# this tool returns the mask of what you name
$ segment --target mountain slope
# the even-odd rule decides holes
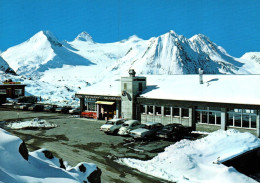
[[[260,52],[247,52],[249,53],[245,53],[240,59],[239,58],[240,62],[244,63],[243,67],[241,68],[245,70],[251,71],[252,74],[260,74]]]
[[[115,65],[111,67],[111,71],[116,70],[119,72],[125,72],[130,68],[134,68],[139,74],[191,74],[198,73],[198,68],[202,68],[204,71],[204,73],[213,74],[227,74],[225,73],[232,74],[236,73],[243,64],[239,62],[229,55],[226,52],[223,48],[219,47],[214,43],[209,40],[206,36],[202,35],[196,35],[189,39],[182,36],[177,35],[173,30],[169,32],[156,38],[151,38],[146,45],[139,46],[133,47],[130,51],[130,53],[118,61]]]
[[[78,55],[72,52],[62,45],[52,33],[48,31],[40,31],[31,38],[25,42],[18,45],[10,48],[2,54],[3,58],[8,61],[9,65],[19,74],[29,75],[36,71],[44,71],[50,68],[61,68],[64,64],[71,65],[89,65],[93,63]]]
[[[15,74],[14,70],[10,68],[10,67],[6,61],[1,57],[3,56],[0,56],[0,71],[2,71],[6,73],[8,73]]]

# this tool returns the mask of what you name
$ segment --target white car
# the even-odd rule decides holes
[[[108,120],[105,124],[100,127],[100,131],[104,131],[105,133],[116,134],[118,133],[118,131],[124,122],[124,120],[122,119],[110,119],[112,120]]]
[[[119,130],[118,134],[123,136],[125,135],[129,135],[130,131],[135,129],[140,128],[138,127],[142,124],[137,120],[129,120],[125,122],[124,122],[122,126]]]
[[[70,109],[69,112],[71,114],[80,114],[80,108],[72,108],[74,109]]]
[[[147,122],[145,123],[144,123],[138,128],[134,130],[133,129],[130,133],[130,137],[131,136],[136,139],[148,139],[154,137],[152,136],[156,136],[156,132],[164,127],[163,126],[161,123],[155,122]]]

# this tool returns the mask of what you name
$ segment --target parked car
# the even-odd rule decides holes
[[[146,122],[148,123],[143,123],[141,126],[141,127],[131,131],[130,133],[130,137],[131,136],[136,139],[148,139],[153,137],[157,135],[156,134],[157,131],[162,129],[163,127],[164,126],[160,123],[154,122]]]
[[[110,119],[112,120],[108,120],[105,124],[100,127],[100,131],[104,131],[105,133],[116,134],[117,134],[120,128],[124,122],[124,120],[122,119]]]
[[[55,112],[65,113],[69,113],[69,110],[72,108],[69,106],[64,106],[62,107],[57,107],[55,110]]]
[[[140,127],[141,123],[137,120],[129,120],[125,122],[124,122],[120,129],[119,128],[118,134],[123,136],[128,135],[129,135],[130,131],[136,129]]]
[[[21,104],[20,103],[16,103],[13,107],[15,109],[20,109]]]
[[[43,109],[44,111],[49,112],[54,112],[57,106],[58,105],[45,105]]]
[[[29,105],[28,110],[33,111],[42,111],[44,106],[41,104],[34,104],[30,106]]]
[[[191,133],[192,129],[192,127],[186,127],[181,124],[169,124],[165,126],[161,129],[162,130],[157,131],[157,136],[161,138],[170,139],[174,139],[178,138],[176,139],[183,137],[183,136],[188,134]]]
[[[32,105],[34,104],[28,103],[24,103],[22,104],[21,104],[19,108],[22,110],[28,110],[28,108]]]
[[[74,109],[70,109],[69,112],[71,114],[80,114],[80,108],[72,108]]]

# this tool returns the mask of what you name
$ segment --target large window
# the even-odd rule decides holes
[[[174,107],[173,110],[173,116],[175,117],[179,117],[180,115],[180,108],[178,108]]]
[[[140,113],[145,114],[145,105],[141,105],[140,108]]]
[[[170,116],[171,114],[171,108],[169,107],[164,107],[164,115]]]
[[[17,96],[21,96],[22,94],[22,89],[15,89],[15,95]]]
[[[147,106],[147,110],[148,114],[152,115],[153,113],[153,106]]]
[[[187,108],[181,108],[181,117],[189,117],[189,109]]]
[[[245,128],[256,128],[256,110],[246,109],[229,109],[228,114],[228,126],[238,127]]]
[[[157,115],[161,115],[162,114],[161,111],[161,106],[155,106],[155,114]]]
[[[219,108],[202,107],[197,107],[196,111],[195,112],[195,118],[197,123],[203,123],[216,125],[220,125],[221,123],[221,112]]]
[[[6,89],[0,89],[0,94],[6,94]]]

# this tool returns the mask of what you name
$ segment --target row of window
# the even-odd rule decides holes
[[[22,89],[15,89],[14,92],[15,90],[15,95],[19,96],[22,95]],[[7,94],[7,90],[5,89],[0,89],[0,94]]]
[[[237,127],[246,128],[256,128],[256,110],[244,109],[229,109],[228,111],[228,115],[227,126]],[[214,109],[207,107],[203,107],[205,108],[197,108],[195,114],[195,118],[197,123],[202,123],[220,125],[221,123],[221,112],[219,111],[215,108]]]
[[[200,123],[204,123],[211,124],[220,125],[221,123],[221,114],[220,112],[204,111],[196,111],[195,113],[195,117],[197,124],[198,122]]]
[[[232,109],[228,109],[228,112],[242,113],[255,114],[257,113],[257,110],[247,109],[240,109],[234,108]],[[199,111],[219,111],[220,113],[221,109],[222,108],[214,107],[205,107],[200,106],[196,107],[196,110]]]
[[[148,104],[147,108],[147,112],[145,109],[145,105],[143,105],[141,106],[141,110],[140,112],[144,114],[148,114],[153,115],[153,114],[157,115],[161,115],[164,114],[165,116],[182,117],[189,117],[189,110],[188,108],[172,107],[167,107],[155,106],[155,109],[154,106],[149,106]]]
[[[242,113],[228,112],[228,126],[240,127],[245,128],[256,128],[256,115],[254,114]]]
[[[6,89],[0,89],[0,94],[6,94]]]

